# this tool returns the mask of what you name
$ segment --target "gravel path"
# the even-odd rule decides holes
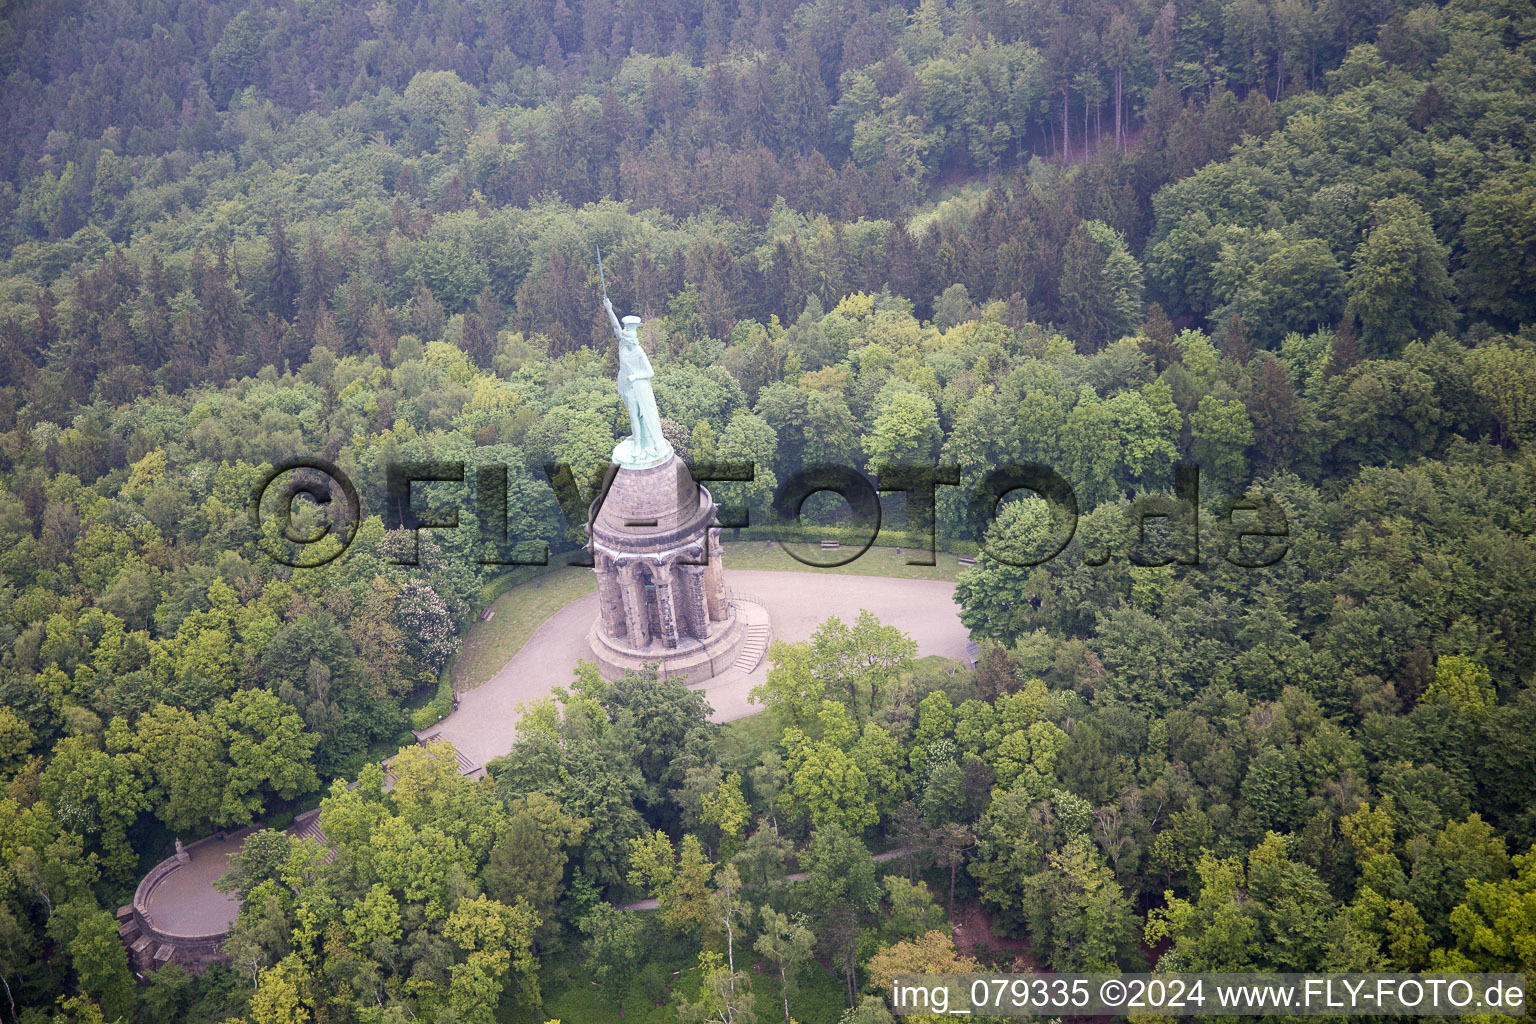
[[[868,609],[884,623],[897,626],[918,641],[919,654],[962,658],[969,638],[953,600],[953,583],[824,573],[726,569],[726,584],[747,599],[761,603],[770,613],[774,638],[795,642],[808,639],[818,625],[833,614],[850,623],[862,609]],[[420,735],[424,739],[445,738],[477,766],[508,752],[514,741],[519,705],[547,695],[553,686],[569,683],[577,660],[591,657],[585,638],[597,612],[597,594],[582,596],[558,611],[534,632],[528,643],[490,681],[461,695],[459,710]],[[750,690],[766,678],[767,658],[750,673],[729,671],[700,685],[714,709],[713,720],[724,723],[762,710],[749,700]]]
[[[835,615],[850,623],[863,608],[917,640],[920,654],[961,658],[969,638],[953,601],[953,583],[835,574],[727,569],[726,583],[745,599],[760,602],[770,613],[774,638],[795,642],[806,640],[827,617]],[[513,743],[521,704],[547,695],[553,686],[570,682],[577,660],[590,657],[585,638],[597,611],[597,594],[581,596],[551,616],[502,670],[482,686],[461,695],[459,710],[422,734],[422,739],[446,737],[477,766],[508,751]],[[216,933],[229,927],[239,907],[237,898],[214,891],[211,883],[226,871],[228,855],[240,842],[197,847],[191,863],[172,872],[153,892],[148,909],[156,926],[182,934]],[[748,699],[751,688],[766,679],[767,657],[750,674],[731,670],[701,685],[714,709],[712,720],[724,723],[762,710]],[[655,900],[642,900],[624,909],[655,909]],[[903,850],[876,855],[877,862],[900,857]]]

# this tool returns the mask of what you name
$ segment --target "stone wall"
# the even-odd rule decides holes
[[[132,904],[118,909],[119,934],[128,949],[130,962],[135,971],[142,975],[173,961],[198,973],[212,962],[228,962],[221,951],[228,930],[206,935],[182,935],[170,933],[154,926],[148,914],[148,905],[151,894],[167,877],[182,866],[183,862],[174,853],[160,862],[144,876],[136,889]],[[224,842],[239,842],[258,827],[249,826],[236,832],[225,833]],[[220,841],[217,836],[209,836],[184,848],[189,855],[206,845]]]

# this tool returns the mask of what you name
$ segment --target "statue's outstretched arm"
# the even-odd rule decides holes
[[[616,336],[622,338],[622,327],[620,322],[608,297],[604,295],[603,302],[609,317],[612,329]]]

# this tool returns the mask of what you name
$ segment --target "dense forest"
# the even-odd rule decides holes
[[[1523,0],[982,0],[916,4],[566,0],[12,3],[0,11],[0,1021],[543,1022],[556,1002],[605,1020],[888,1022],[881,984],[899,970],[1536,970],[1536,205],[1536,10]],[[468,625],[511,577],[482,558],[475,507],[458,484],[425,489],[462,508],[460,530],[423,532],[415,565],[384,472],[400,460],[506,465],[510,533],[560,564],[578,556],[581,533],[542,468],[560,462],[588,481],[626,429],[594,258],[600,246],[615,306],[642,313],[668,436],[690,461],[752,461],[757,479],[716,489],[762,516],[778,483],[806,465],[958,465],[964,487],[939,489],[940,542],[979,555],[956,594],[981,653],[974,669],[917,657],[911,639],[871,618],[827,621],[808,643],[776,643],[752,728],[713,726],[701,695],[655,677],[561,679],[482,781],[409,732],[447,710],[449,664]],[[260,822],[226,884],[245,900],[220,967],[133,978],[112,912],[174,840]],[[272,466],[295,455],[332,460],[356,482],[363,506],[350,549],[318,569],[282,566],[250,523],[251,493]],[[1139,517],[1190,462],[1201,467],[1201,529],[1245,495],[1286,515],[1284,558],[1253,569],[1218,529],[1191,565],[1171,527],[1133,559]],[[1025,567],[1058,527],[1040,501],[1010,501],[983,535],[960,498],[993,465],[1051,465],[1073,485],[1082,518],[1059,558]],[[280,830],[317,805],[330,851]],[[615,909],[651,896],[655,914]]]

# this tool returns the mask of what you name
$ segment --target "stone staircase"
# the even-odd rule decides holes
[[[312,839],[327,851],[324,862],[329,863],[335,859],[336,854],[329,841],[321,829],[318,809],[298,815],[288,832],[294,837],[304,839]]]
[[[472,778],[484,777],[485,769],[454,747],[453,750],[458,774]],[[381,763],[385,773],[384,789],[387,791],[393,788],[396,778],[391,768],[394,757],[386,759]],[[437,732],[424,732],[416,734],[420,742],[424,744],[437,739]]]
[[[472,775],[476,772],[481,770],[480,766],[467,757],[455,747],[454,751],[455,755],[455,759],[461,775]]]
[[[748,673],[755,669],[765,654],[769,641],[769,626],[765,623],[748,623],[746,633],[746,637],[734,665],[735,670]]]
[[[131,965],[141,972],[155,969],[172,960],[176,951],[172,945],[158,942],[154,937],[141,933],[138,921],[134,916],[132,904],[118,908],[116,916],[120,923],[118,930],[119,938],[127,948]]]

